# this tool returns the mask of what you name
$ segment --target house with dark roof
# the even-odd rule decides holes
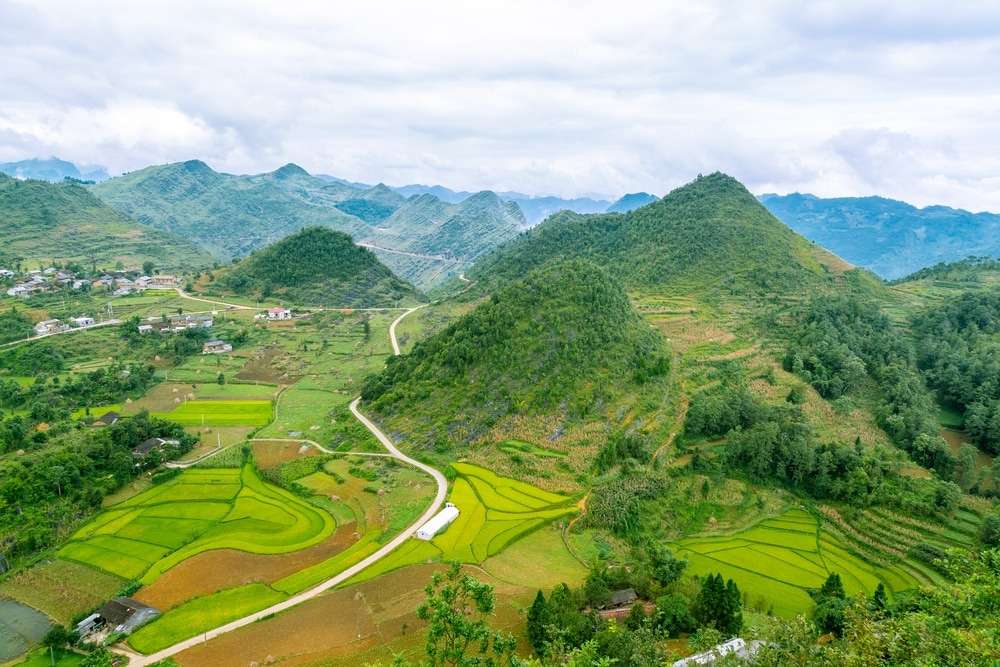
[[[120,413],[113,411],[108,411],[98,418],[93,423],[94,426],[110,426],[117,422],[121,417]]]
[[[112,633],[129,633],[156,617],[161,612],[130,597],[117,597],[108,602],[97,612],[104,626]]]
[[[153,451],[161,448],[166,445],[176,445],[180,442],[175,439],[166,439],[158,437],[153,437],[144,441],[133,449],[133,454],[136,458],[148,455]]]

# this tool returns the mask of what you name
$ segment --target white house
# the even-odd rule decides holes
[[[203,354],[221,354],[231,352],[233,348],[231,344],[221,340],[211,340],[203,343]]]
[[[765,642],[758,640],[747,642],[741,638],[734,638],[720,644],[707,651],[690,656],[674,662],[672,667],[696,667],[704,665],[711,665],[725,656],[733,654],[741,658],[751,659],[758,652]]]
[[[0,277],[7,278],[13,277],[15,274],[15,272],[11,270],[7,269],[0,269]]]
[[[272,320],[287,320],[292,318],[291,310],[287,308],[276,307],[274,308],[270,308],[267,312],[267,319]]]
[[[71,318],[71,320],[75,326],[80,327],[84,327],[91,326],[95,324],[95,320],[91,317],[84,315],[80,315],[82,316]]]
[[[139,334],[145,334],[153,332],[153,326],[149,324],[141,324],[137,327]]]
[[[61,330],[63,326],[58,319],[47,320],[38,322],[34,327],[35,333],[40,336]]]
[[[439,533],[446,529],[449,525],[455,521],[459,515],[459,509],[451,503],[447,503],[445,507],[417,530],[416,535],[418,539],[428,541],[432,539]]]

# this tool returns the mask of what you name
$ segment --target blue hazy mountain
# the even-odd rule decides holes
[[[32,179],[53,182],[60,182],[67,178],[79,180],[99,182],[108,179],[109,175],[104,167],[94,165],[86,166],[78,166],[71,162],[52,157],[47,159],[35,158],[12,162],[0,163],[0,172],[19,179]]]
[[[657,196],[644,192],[637,192],[624,195],[605,210],[610,213],[617,212],[622,213],[630,211],[654,202],[659,200]]]
[[[759,198],[772,214],[800,234],[856,265],[865,267],[888,279],[895,279],[940,262],[952,262],[971,256],[1000,256],[1000,215],[984,212],[976,213],[944,206],[916,207],[904,202],[880,197],[819,198],[813,195],[796,193],[788,195],[765,194]]]

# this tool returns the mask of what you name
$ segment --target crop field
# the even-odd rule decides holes
[[[139,579],[148,584],[171,567],[194,555],[213,549],[231,549],[268,554],[291,552],[309,547],[327,538],[334,530],[334,519],[327,513],[316,509],[286,491],[262,482],[251,462],[240,468],[192,468],[174,479],[149,489],[104,511],[81,528],[59,552],[61,558],[85,564],[127,579]]]
[[[80,564],[59,559],[53,559],[24,570],[0,583],[0,596],[7,596],[42,611],[61,624],[68,625],[74,617],[90,610],[112,597],[125,586],[125,580]]]
[[[347,404],[353,397],[349,395],[318,389],[301,388],[296,384],[282,392],[275,407],[275,421],[261,431],[260,437],[298,437],[291,434],[297,434],[314,440],[323,435],[324,427],[330,426],[331,413]]]
[[[262,426],[268,424],[272,418],[271,400],[194,400],[184,402],[171,411],[151,413],[154,416],[173,421],[186,426]]]
[[[453,484],[448,500],[461,510],[459,517],[442,533],[429,542],[414,539],[380,562],[352,579],[350,583],[367,580],[403,566],[440,560],[479,564],[502,551],[511,544],[556,519],[576,513],[577,509],[571,498],[548,492],[523,482],[499,476],[484,468],[463,463],[454,463],[458,476]]]
[[[790,616],[808,611],[813,603],[807,590],[819,588],[830,573],[839,573],[849,594],[870,594],[881,581],[891,594],[917,586],[924,579],[916,577],[908,564],[875,563],[859,554],[850,544],[828,529],[826,523],[821,526],[815,517],[802,509],[791,509],[783,514],[731,535],[686,538],[673,544],[678,556],[688,560],[687,574],[704,575],[718,572],[727,578],[732,578],[747,596],[752,606],[762,611],[770,609],[780,616]]]
[[[565,458],[567,453],[538,446],[529,442],[513,439],[502,441],[497,447],[506,453],[525,453],[540,457],[555,458]]]
[[[50,627],[49,619],[41,612],[13,600],[0,598],[0,662],[6,662],[20,655],[42,638]]]

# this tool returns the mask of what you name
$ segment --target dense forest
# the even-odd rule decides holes
[[[572,418],[587,414],[624,385],[645,382],[664,376],[669,365],[662,339],[637,316],[621,287],[602,270],[587,262],[568,261],[549,263],[495,293],[489,299],[439,333],[418,343],[408,355],[390,358],[385,371],[367,380],[362,395],[376,413],[385,416],[401,414],[427,416],[427,421],[415,427],[424,441],[471,439],[507,414],[532,414],[559,406]]]
[[[402,302],[415,303],[419,296],[412,286],[395,276],[368,250],[355,245],[348,235],[322,227],[309,227],[251,255],[223,274],[214,285],[232,292],[260,298],[282,298],[296,304],[320,306],[362,307],[397,305]]]
[[[955,406],[964,413],[964,428],[979,446],[992,454],[1000,454],[1000,344],[1000,291],[977,292],[964,292],[959,298],[928,309],[914,319],[914,330],[917,335],[918,363],[931,386],[945,403]]]

